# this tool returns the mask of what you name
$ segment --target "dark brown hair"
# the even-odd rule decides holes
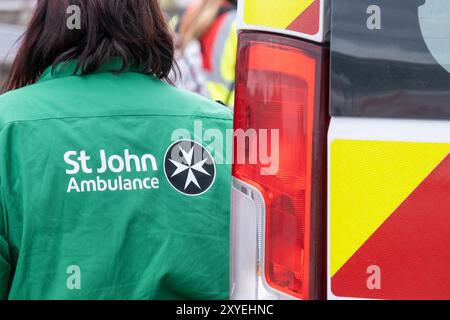
[[[112,58],[119,58],[123,61],[123,65],[119,72],[129,67],[137,68],[138,72],[153,75],[168,82],[168,76],[174,64],[174,48],[173,39],[157,0],[38,0],[34,13],[23,37],[22,42],[5,86],[6,91],[17,89],[37,81],[44,70],[50,66],[54,67],[59,63],[74,60],[78,62],[76,71],[84,75],[96,71],[103,63]],[[67,25],[67,21],[70,16],[66,10],[72,5],[77,5],[81,10],[81,29],[70,30]]]

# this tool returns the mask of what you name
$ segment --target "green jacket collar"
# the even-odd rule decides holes
[[[76,71],[77,67],[77,60],[71,60],[69,61],[60,63],[56,67],[51,66],[45,69],[38,81],[41,82],[59,78],[81,75],[81,70]],[[121,59],[110,59],[99,67],[94,73],[99,73],[116,72],[120,71],[123,66],[123,63]],[[129,67],[122,71],[127,72],[134,72],[138,71],[136,67],[133,68]]]

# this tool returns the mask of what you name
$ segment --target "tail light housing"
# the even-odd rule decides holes
[[[231,299],[318,299],[323,298],[325,289],[325,251],[326,179],[326,134],[329,122],[328,109],[328,49],[320,45],[282,36],[258,32],[242,32],[239,36],[236,88],[233,181],[231,251]]]

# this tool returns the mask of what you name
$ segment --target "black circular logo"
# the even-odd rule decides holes
[[[200,144],[191,140],[179,140],[171,145],[166,152],[164,159],[164,171],[167,179],[172,186],[181,193],[190,196],[198,196],[208,191],[214,183],[216,173],[216,169],[214,161],[209,151]]]

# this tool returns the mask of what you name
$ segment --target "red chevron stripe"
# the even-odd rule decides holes
[[[335,295],[343,297],[386,299],[450,299],[450,156],[448,156],[422,183],[332,278],[332,290]],[[366,270],[371,266],[378,266],[380,270],[380,280],[381,288],[370,290],[367,285],[367,281],[370,275]]]
[[[308,8],[287,27],[288,30],[299,32],[311,35],[315,35],[319,32],[320,14],[320,0],[315,0]]]

